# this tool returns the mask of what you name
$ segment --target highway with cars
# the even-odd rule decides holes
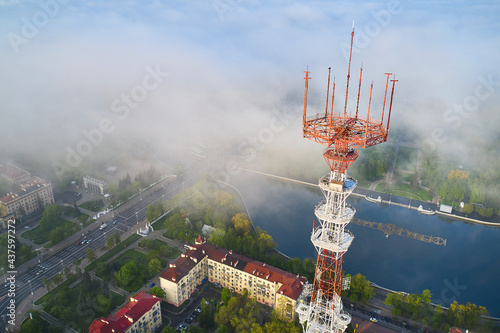
[[[199,163],[186,170],[181,176],[171,180],[164,179],[157,184],[143,191],[137,196],[114,211],[100,216],[92,228],[82,235],[81,239],[73,243],[57,253],[50,256],[45,255],[35,267],[31,267],[27,272],[20,275],[15,274],[15,284],[6,286],[6,282],[2,282],[0,289],[0,306],[1,312],[0,331],[9,330],[14,327],[8,323],[12,316],[8,317],[12,310],[7,308],[14,298],[16,303],[15,316],[19,314],[17,306],[34,291],[43,286],[43,277],[50,279],[62,272],[66,266],[72,266],[74,261],[86,257],[85,251],[89,248],[95,251],[104,246],[106,238],[118,231],[120,234],[132,228],[137,228],[139,223],[146,219],[147,206],[152,203],[156,204],[159,199],[168,200],[183,189],[194,184],[203,170]],[[100,227],[104,222],[108,225],[100,231]]]

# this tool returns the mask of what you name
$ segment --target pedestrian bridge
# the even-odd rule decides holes
[[[439,237],[426,235],[409,231],[396,226],[395,224],[372,222],[363,220],[355,218],[353,218],[351,223],[374,229],[384,232],[387,236],[392,235],[397,235],[402,236],[421,241],[431,243],[438,245],[446,246],[447,240]]]

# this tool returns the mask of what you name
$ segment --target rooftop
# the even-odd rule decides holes
[[[129,302],[118,311],[115,315],[111,315],[105,318],[101,317],[94,320],[89,328],[89,333],[118,333],[125,332],[127,328],[139,319],[153,307],[156,303],[161,301],[161,299],[142,290],[136,297],[131,297]]]
[[[278,293],[296,300],[300,295],[304,285],[307,281],[307,279],[282,270],[248,258],[244,256],[217,247],[208,243],[197,244],[190,247],[190,250],[183,254],[180,258],[166,270],[160,274],[161,278],[177,283],[190,272],[199,261],[205,257],[225,265],[233,267],[252,275],[280,285]]]
[[[21,189],[15,193],[9,193],[2,197],[0,201],[6,204],[20,197],[22,197],[33,192],[38,189],[47,186],[49,182],[37,177],[32,177],[26,181],[20,183]]]

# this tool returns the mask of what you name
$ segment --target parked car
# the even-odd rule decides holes
[[[192,321],[192,319],[188,318],[187,317],[184,321],[185,323],[190,324]]]
[[[150,284],[149,287],[150,288],[154,287],[155,285],[154,281],[153,283]]]
[[[372,317],[371,316],[370,321],[374,322],[378,322],[378,319],[374,317]]]

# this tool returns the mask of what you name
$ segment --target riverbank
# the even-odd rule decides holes
[[[380,204],[382,203],[415,210],[423,214],[429,214],[430,212],[434,212],[440,215],[452,218],[455,218],[474,223],[491,226],[496,226],[500,227],[500,223],[487,221],[471,218],[466,216],[441,212],[438,205],[431,202],[421,201],[393,195],[368,189],[357,187],[351,195],[357,197],[363,198],[370,202]],[[251,173],[289,182],[296,184],[319,188],[317,184],[302,181],[248,169],[240,168],[240,170]]]

